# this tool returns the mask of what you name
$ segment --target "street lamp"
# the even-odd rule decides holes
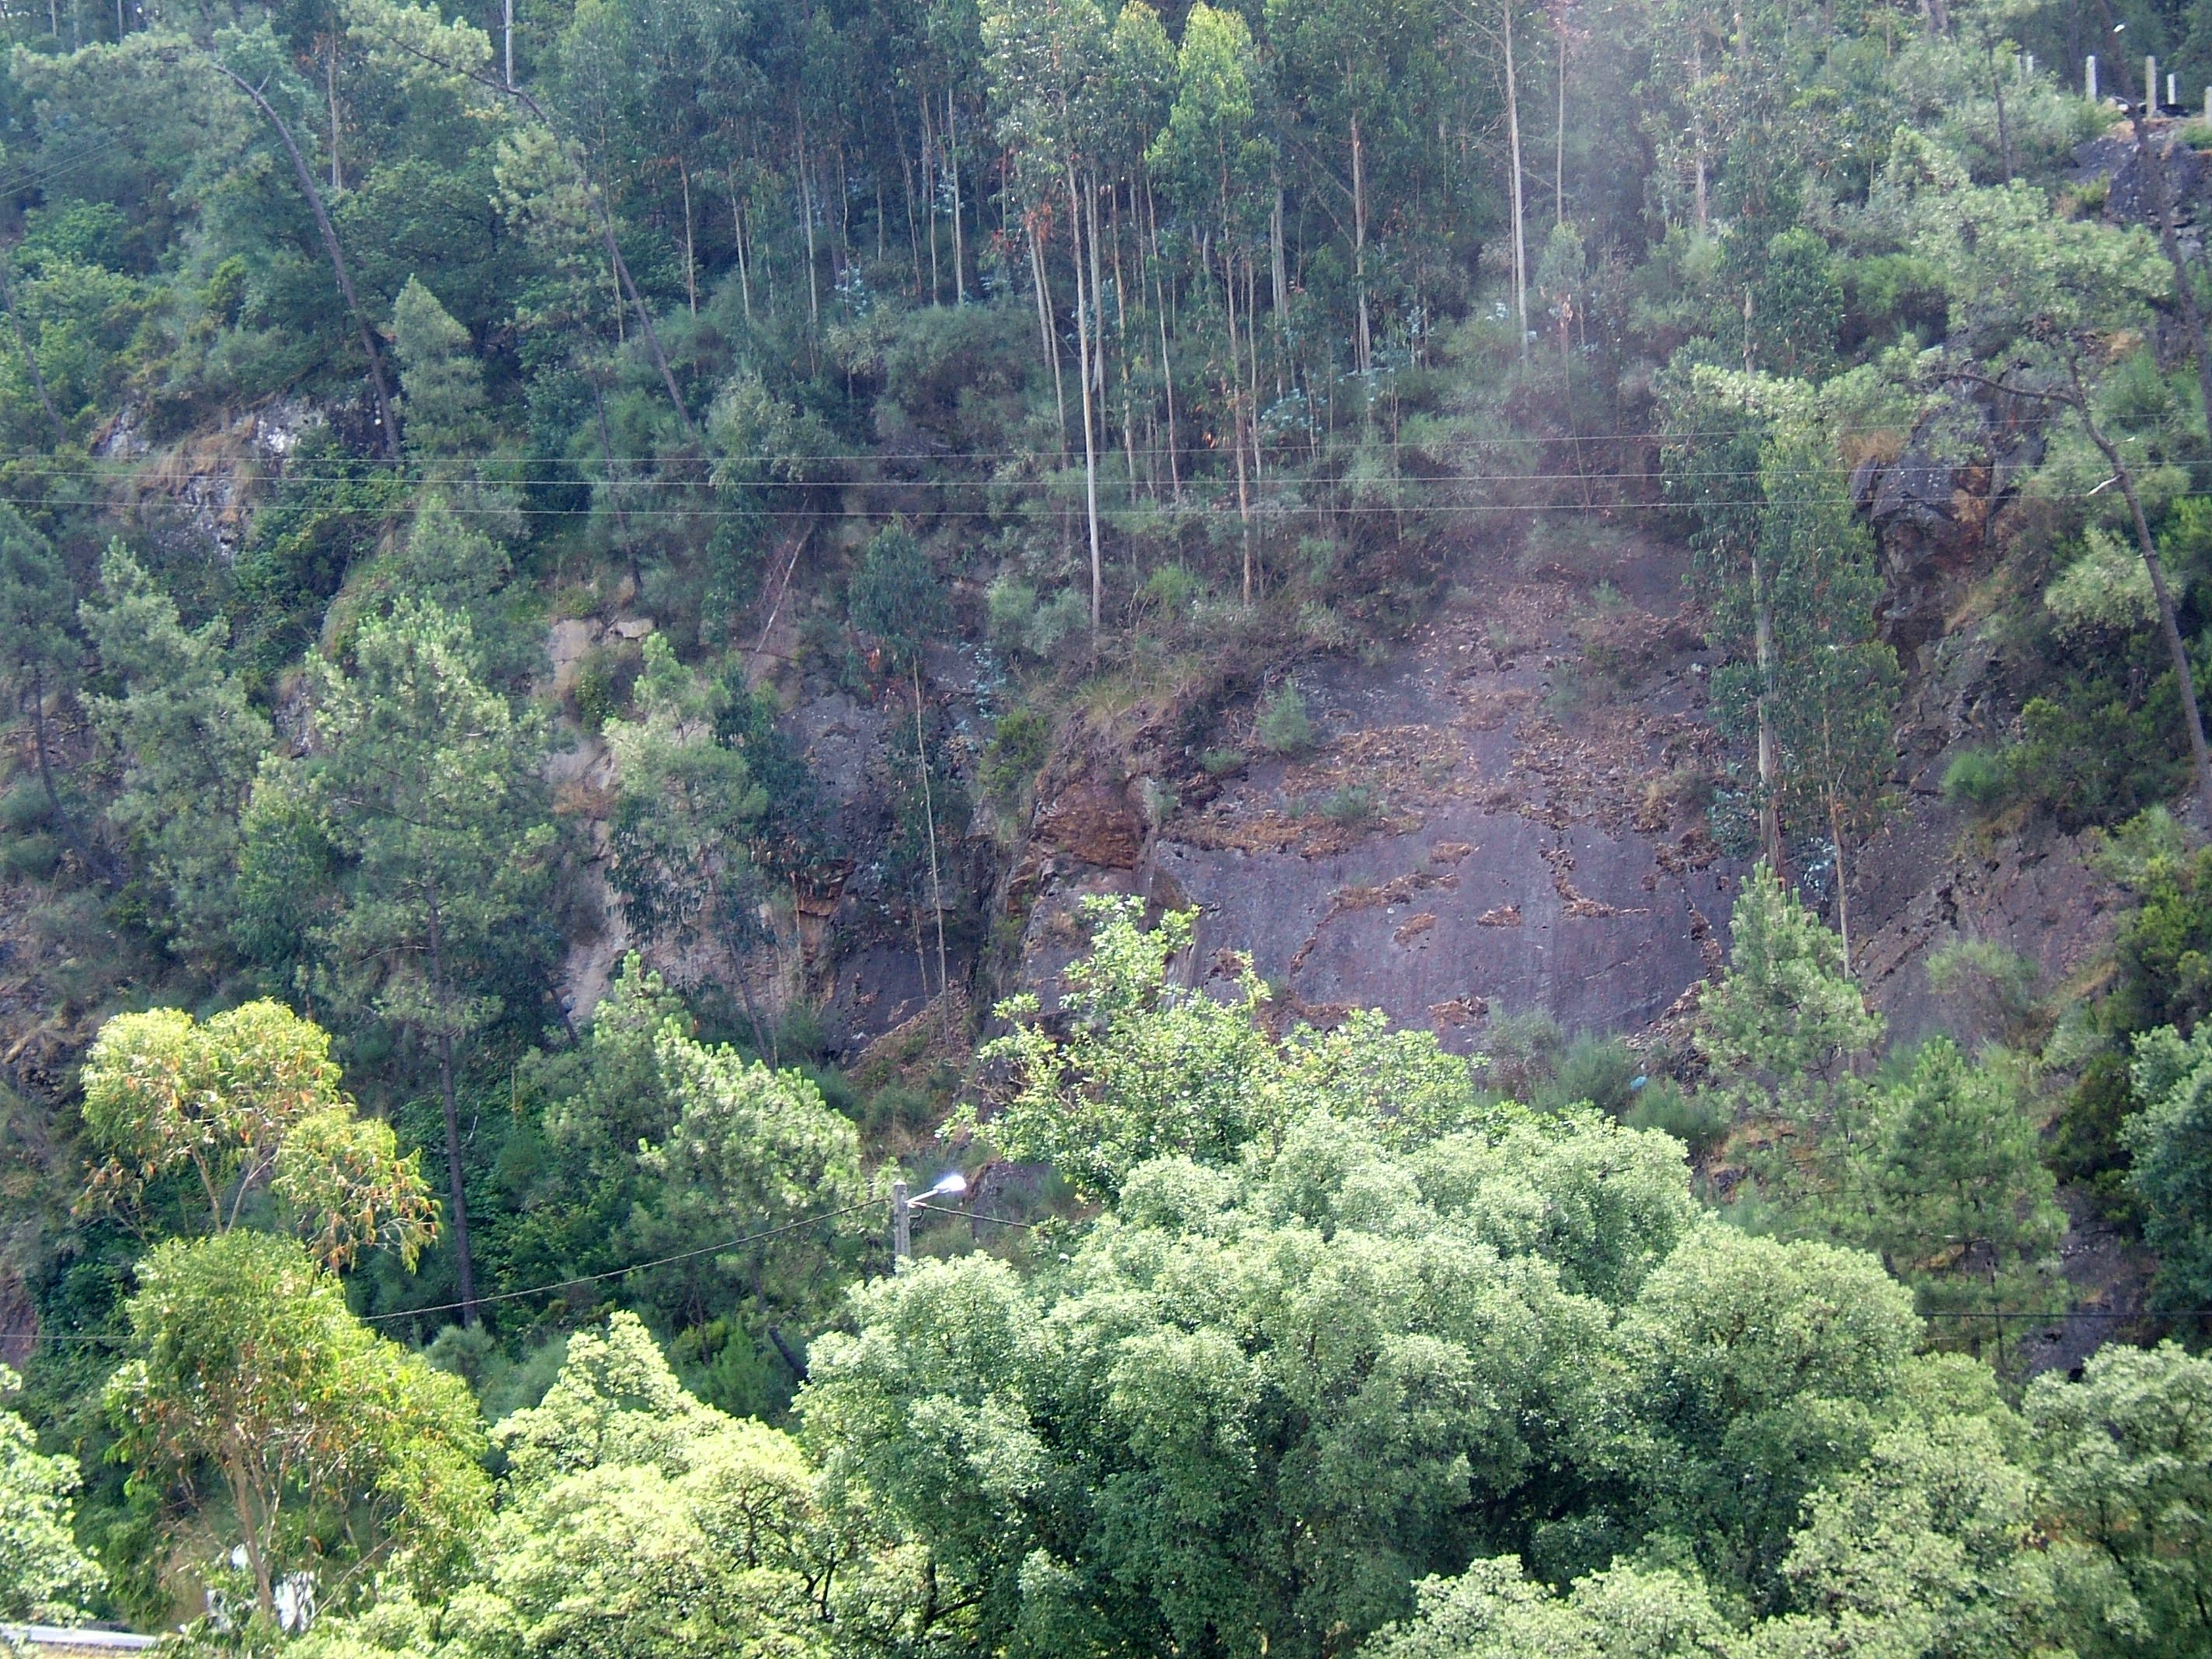
[[[964,1175],[955,1170],[940,1176],[933,1185],[916,1198],[909,1197],[908,1183],[902,1180],[893,1182],[891,1189],[894,1260],[906,1260],[911,1257],[911,1217],[913,1211],[927,1208],[927,1199],[958,1197],[968,1189]]]

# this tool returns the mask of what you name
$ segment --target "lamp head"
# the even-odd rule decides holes
[[[963,1175],[956,1170],[940,1176],[937,1182],[921,1196],[926,1199],[960,1196],[967,1190],[967,1182]]]

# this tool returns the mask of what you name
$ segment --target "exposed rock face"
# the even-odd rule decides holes
[[[2105,217],[2121,225],[2152,223],[2147,171],[2130,126],[2124,123],[2096,139],[2076,148],[2073,155],[2076,185],[2100,179],[2106,182]],[[2212,159],[2181,141],[2180,121],[2163,120],[2153,124],[2153,142],[2159,158],[2166,196],[2174,210],[2178,229],[2189,242],[2197,241],[2212,215]]]
[[[1144,847],[1146,828],[1144,817],[1129,800],[1127,788],[1087,779],[1059,793],[1039,814],[1032,832],[1035,842],[1050,854],[1103,869],[1127,870],[1135,868]]]
[[[1881,634],[1907,661],[1942,635],[1950,606],[1966,583],[1985,573],[1996,556],[1989,534],[1990,522],[2043,456],[2045,406],[2033,400],[1960,385],[1946,407],[1920,422],[1896,458],[1861,462],[1851,477],[1851,496],[1875,531],[1884,566],[1885,591],[1879,617]]]
[[[1866,875],[1858,900],[1880,923],[1855,957],[1870,999],[1889,1018],[1893,1040],[1908,1042],[1942,1029],[1980,1036],[2001,1036],[1994,1030],[1976,1030],[1979,1017],[1963,991],[1941,992],[1929,981],[1928,963],[1942,946],[1958,940],[1982,940],[2002,945],[2034,965],[2042,993],[2056,993],[2107,956],[2122,908],[2122,895],[2088,861],[2084,841],[2044,825],[1988,838],[1961,839],[1965,827],[1957,811],[1924,793],[1889,822],[1858,856]]]
[[[1298,676],[1323,742],[1309,757],[1258,761],[1233,778],[1214,781],[1192,767],[1133,858],[1143,781],[1114,792],[1093,784],[1045,813],[1021,977],[1045,991],[1086,938],[1077,912],[1085,894],[1121,891],[1200,911],[1198,949],[1182,970],[1194,982],[1226,970],[1225,951],[1248,950],[1287,1015],[1325,1024],[1355,1008],[1380,1007],[1399,1024],[1433,1028],[1454,1048],[1474,1048],[1496,1014],[1542,1007],[1574,1029],[1633,1030],[1648,1024],[1719,963],[1737,871],[1721,859],[1681,796],[1713,760],[1696,630],[1676,613],[1680,570],[1663,555],[1644,571],[1646,602],[1595,606],[1577,584],[1504,581],[1443,611],[1380,668],[1330,659]],[[1605,685],[1580,665],[1588,647],[1621,666],[1621,684]]]

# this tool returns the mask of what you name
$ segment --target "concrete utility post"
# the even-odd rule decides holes
[[[2086,58],[2084,81],[2086,99],[2093,103],[2097,100],[2099,94],[2098,82],[2098,61],[2095,55],[2092,54]]]
[[[904,1261],[911,1258],[911,1207],[908,1183],[903,1181],[894,1181],[891,1190],[892,1218],[892,1240],[895,1261]]]

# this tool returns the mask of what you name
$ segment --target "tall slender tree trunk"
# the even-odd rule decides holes
[[[1106,380],[1103,362],[1106,352],[1106,318],[1104,311],[1100,230],[1097,208],[1098,185],[1095,177],[1085,179],[1085,204],[1088,224],[1089,262],[1091,307],[1097,325],[1093,337],[1093,388],[1097,398],[1100,422],[1104,425]]]
[[[1754,628],[1754,653],[1759,687],[1756,701],[1757,742],[1760,836],[1769,866],[1778,881],[1783,878],[1782,848],[1778,819],[1778,754],[1773,724],[1772,697],[1774,669],[1771,611],[1760,558],[1753,552],[1751,568]]]
[[[1127,500],[1133,507],[1139,495],[1134,442],[1135,428],[1126,300],[1127,284],[1123,265],[1119,190],[1117,185],[1110,187],[1113,262],[1115,276],[1115,329],[1122,416],[1121,425],[1127,479]]]
[[[1097,439],[1090,391],[1090,329],[1084,289],[1084,252],[1081,245],[1083,217],[1075,172],[1072,161],[1066,164],[1066,180],[1071,214],[1071,233],[1074,237],[1072,265],[1077,286],[1075,302],[1079,341],[1079,387],[1085,446],[1085,495],[1091,576],[1090,618],[1094,655],[1097,650],[1103,615],[1103,560],[1097,489]]]
[[[1241,602],[1249,608],[1253,600],[1254,564],[1244,424],[1246,418],[1241,366],[1239,360],[1234,260],[1229,240],[1225,182],[1223,203],[1223,239],[1221,250],[1228,354],[1227,370],[1220,383],[1231,411],[1242,546]]]
[[[1554,176],[1555,228],[1564,227],[1564,175],[1565,127],[1567,102],[1569,35],[1565,11],[1562,9],[1559,20],[1558,100],[1555,129],[1555,165]]]
[[[1173,376],[1167,313],[1167,294],[1163,272],[1164,264],[1158,256],[1156,206],[1147,181],[1146,191],[1149,227],[1152,246],[1152,267],[1156,299],[1156,313],[1160,335],[1162,355],[1162,375],[1167,426],[1167,445],[1172,500],[1181,502],[1178,445]]]
[[[749,326],[753,321],[752,295],[745,222],[733,183],[729,196],[735,246],[735,253],[740,281],[741,300],[744,317]]]
[[[1692,40],[1692,78],[1690,89],[1694,165],[1694,209],[1697,228],[1701,236],[1709,233],[1709,208],[1708,174],[1701,96],[1703,82],[1702,58],[1702,31],[1693,27]]]
[[[1828,793],[1828,811],[1836,873],[1837,908],[1844,978],[1850,978],[1852,971],[1849,897],[1850,872],[1842,837],[1840,800],[1832,788]]]
[[[647,304],[634,282],[618,246],[611,209],[602,192],[592,187],[587,179],[585,191],[596,207],[608,256],[617,283],[617,301],[626,292],[672,404],[686,432],[696,444],[701,441],[701,434],[690,413],[661,343]]]
[[[935,173],[931,109],[926,93],[921,99],[921,167],[927,199],[930,266],[930,303],[933,306],[941,303],[941,276],[937,227],[937,180]]]
[[[1037,217],[1033,212],[1030,219],[1029,241],[1042,348],[1050,364],[1053,374],[1063,465],[1066,460],[1069,441],[1063,381],[1058,347],[1051,319],[1051,307],[1041,239],[1037,228]]]
[[[272,1628],[276,1620],[273,1576],[264,1544],[264,1531],[266,1518],[260,1512],[240,1462],[225,1458],[225,1474],[230,1488],[234,1509],[255,1586],[257,1607]]]
[[[1285,392],[1283,353],[1284,319],[1289,295],[1285,250],[1285,208],[1284,191],[1279,180],[1273,188],[1269,224],[1271,299],[1271,336],[1274,346],[1273,356],[1277,396],[1279,399]]]
[[[1350,121],[1350,134],[1354,213],[1354,272],[1357,304],[1357,365],[1364,377],[1372,367],[1371,334],[1364,258],[1366,243],[1367,212],[1363,136],[1359,120],[1356,113]]]
[[[502,43],[504,84],[511,89],[515,83],[514,39],[514,0],[502,0]]]
[[[356,329],[357,337],[367,358],[381,425],[386,459],[399,459],[399,434],[374,334],[362,311],[323,198],[289,129],[259,88],[210,57],[206,60],[249,98],[276,132],[309,204],[338,288]]]
[[[459,1127],[451,1032],[441,1029],[435,1039],[447,1161],[459,1294],[465,1325],[475,1326],[478,1320],[462,1168],[462,1150]],[[428,911],[429,959],[433,1000],[442,1011],[445,997],[440,908],[434,895]]]
[[[13,248],[0,249],[0,302],[4,302],[12,331],[26,368],[27,374],[58,446],[66,441],[67,430],[51,398],[36,356],[16,307],[9,267]]]
[[[2193,673],[2167,580],[2131,473],[2118,447],[2096,422],[2076,374],[2075,407],[2091,439],[2113,469],[2130,510],[2142,558],[2154,590],[2161,628],[2176,673],[2199,799],[2208,824],[2212,824],[2212,753],[2209,751]]]
[[[916,726],[917,757],[923,792],[939,975],[940,1018],[946,1042],[951,1042],[948,955],[946,946],[938,844],[934,823],[933,792],[929,776],[923,722],[918,651],[911,659]]]
[[[693,208],[689,183],[688,161],[680,155],[677,158],[682,190],[682,199],[684,218],[684,244],[687,296],[690,314],[696,318],[697,314],[696,265]]]
[[[951,193],[953,256],[957,305],[965,306],[964,273],[965,268],[963,215],[958,158],[956,100],[951,88],[947,88],[947,137],[946,161]]]
[[[1257,416],[1259,392],[1259,344],[1256,330],[1257,281],[1256,263],[1248,252],[1243,260],[1245,301],[1248,432],[1255,481],[1264,479],[1264,468]]]
[[[920,300],[921,294],[920,236],[916,216],[914,162],[908,151],[894,105],[893,109],[894,142],[900,155],[906,223],[908,234],[913,288],[916,300]]]
[[[795,111],[797,159],[808,270],[809,318],[811,326],[819,329],[817,252],[814,228],[815,217],[803,119]]]
[[[2002,162],[2006,183],[2010,184],[2015,177],[2016,168],[2003,91],[2003,77],[1997,66],[1992,46],[1985,33],[1984,41],[1985,56],[1993,92]]]
[[[343,190],[340,151],[340,119],[337,86],[337,67],[339,48],[337,37],[332,36],[325,59],[326,94],[330,140],[331,189],[334,194]]]
[[[1528,359],[1527,270],[1522,156],[1517,110],[1517,89],[1512,24],[1513,0],[1505,0],[1502,8],[1507,125],[1509,137],[1511,230],[1514,292],[1520,354],[1524,364]]]

